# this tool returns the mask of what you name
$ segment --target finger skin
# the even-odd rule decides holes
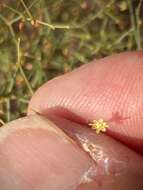
[[[121,190],[143,190],[143,185],[142,181],[143,177],[143,158],[137,154],[113,139],[104,135],[98,135],[92,130],[70,121],[53,116],[48,118],[54,122],[51,122],[47,119],[41,116],[35,115],[36,116],[31,116],[12,122],[0,129],[0,186],[2,190],[48,190],[46,189],[55,190],[94,190],[98,189],[105,190],[110,190],[114,189]]]
[[[0,131],[0,189],[5,190],[48,190],[46,189],[55,190],[61,189],[70,190],[75,189],[81,182],[81,180],[90,167],[95,167],[93,162],[85,152],[79,148],[74,141],[65,134],[52,123],[46,119],[42,117],[38,116],[31,116],[13,122],[3,127]]]
[[[128,52],[124,53],[104,58],[105,59],[96,60],[75,70],[72,72],[52,80],[43,85],[34,95],[31,101],[29,106],[28,113],[31,114],[35,110],[43,114],[47,114],[50,109],[55,109],[58,114],[66,118],[73,119],[72,114],[77,116],[83,119],[86,124],[94,119],[102,118],[109,123],[110,127],[107,133],[112,136],[131,147],[138,152],[143,153],[143,131],[142,129],[143,117],[143,53],[142,52]]]

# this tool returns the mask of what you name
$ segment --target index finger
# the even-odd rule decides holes
[[[49,112],[49,109],[54,108],[54,112],[70,119],[74,119],[73,114],[82,118],[86,124],[87,123],[92,120],[102,118],[109,122],[110,127],[107,132],[108,134],[125,143],[129,146],[142,153],[143,153],[143,149],[142,145],[143,141],[143,129],[142,131],[143,115],[142,113],[143,109],[143,52],[128,52],[104,58],[83,66],[77,69],[72,72],[62,76],[50,81],[45,84],[36,92],[31,101],[29,107],[29,113],[31,112],[30,110],[37,110],[41,113],[46,114]]]

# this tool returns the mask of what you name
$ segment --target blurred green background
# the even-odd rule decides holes
[[[93,59],[102,57],[116,53],[129,50],[141,50],[143,45],[142,33],[143,33],[143,0],[31,0],[1,0],[0,3],[0,123],[6,122],[25,115],[29,99],[38,87],[48,80],[56,76],[70,71],[74,68],[86,63]]]

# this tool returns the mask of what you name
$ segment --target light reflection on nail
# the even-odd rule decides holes
[[[103,150],[101,146],[97,145],[93,142],[88,139],[84,136],[77,134],[76,135],[76,136],[78,140],[83,148],[91,157],[96,163],[97,164],[96,171],[96,175],[99,176],[111,176],[109,175],[115,176],[115,177],[119,175],[123,175],[124,172],[126,172],[127,166],[127,162],[121,160],[117,160],[117,159],[108,155]]]
[[[86,183],[90,183],[91,182],[95,179],[96,173],[96,169],[95,165],[90,167],[89,168],[84,174],[81,179],[80,184]]]

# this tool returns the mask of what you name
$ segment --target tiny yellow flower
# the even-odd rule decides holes
[[[92,123],[89,123],[89,127],[90,125],[92,129],[95,129],[97,134],[101,133],[99,132],[104,132],[107,130],[105,129],[109,127],[107,123],[102,119],[98,119],[100,120],[93,120]]]

